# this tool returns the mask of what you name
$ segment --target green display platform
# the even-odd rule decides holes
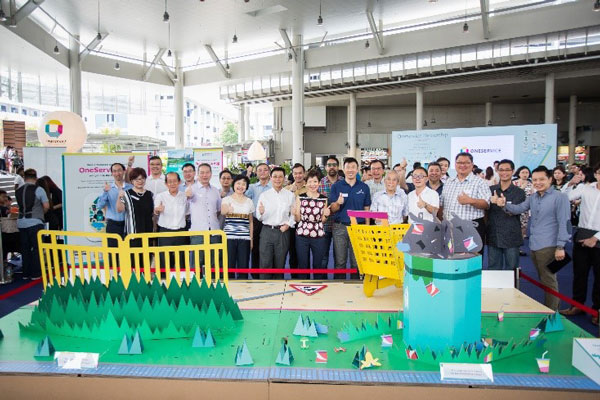
[[[394,343],[391,348],[382,348],[379,335],[342,344],[336,335],[348,322],[358,327],[364,322],[375,323],[379,315],[384,320],[396,314],[390,313],[332,311],[322,312],[274,310],[244,310],[244,321],[236,321],[236,329],[213,333],[216,344],[215,348],[192,348],[193,338],[149,340],[143,338],[144,352],[140,355],[119,355],[120,340],[110,340],[84,339],[51,334],[50,337],[57,351],[95,352],[100,354],[99,363],[187,366],[214,366],[225,367],[236,366],[234,361],[237,348],[245,339],[254,362],[254,367],[273,367],[282,342],[286,338],[294,357],[292,367],[340,369],[353,369],[352,362],[356,352],[364,345],[382,365],[375,370],[424,371],[439,371],[439,366],[407,359],[402,338],[402,329],[390,329],[387,333],[392,334]],[[567,320],[563,320],[565,331],[548,333],[537,341],[524,353],[493,362],[494,373],[542,375],[538,370],[535,358],[548,350],[547,358],[551,358],[550,375],[577,376],[583,375],[571,365],[572,337],[592,337]],[[1,319],[0,324],[4,337],[0,342],[0,361],[50,361],[51,357],[34,357],[35,349],[46,334],[19,330],[19,323],[26,324],[30,321],[33,306],[26,306]],[[503,322],[498,322],[495,314],[484,315],[482,319],[482,336],[504,341],[512,339],[517,342],[528,338],[530,329],[535,328],[546,314],[506,314]],[[308,349],[301,349],[301,337],[292,334],[300,315],[307,316],[320,324],[328,326],[328,333],[317,337],[308,337]],[[328,359],[326,364],[315,364],[316,350],[327,350]],[[335,347],[345,347],[346,351],[334,352]],[[435,320],[430,329],[435,329]]]

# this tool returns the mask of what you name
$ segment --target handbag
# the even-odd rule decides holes
[[[561,260],[554,260],[547,265],[547,267],[552,273],[556,273],[559,271],[570,262],[571,262],[571,257],[565,250],[565,257]]]

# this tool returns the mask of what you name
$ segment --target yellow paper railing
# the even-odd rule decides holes
[[[115,234],[42,230],[38,234],[39,252],[43,284],[44,289],[55,282],[63,284],[69,279],[79,278],[82,282],[93,277],[98,277],[107,285],[111,278],[121,276],[126,287],[134,273],[138,280],[143,275],[145,280],[150,281],[155,275],[168,286],[173,278],[179,285],[184,279],[188,284],[193,277],[199,281],[203,276],[208,283],[219,281],[228,284],[228,263],[226,236],[223,231],[172,232],[150,233],[129,235],[123,239]],[[202,238],[195,244],[157,246],[159,238],[185,237],[188,244],[191,237]],[[91,244],[80,244],[87,242]]]

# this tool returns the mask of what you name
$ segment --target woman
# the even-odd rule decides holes
[[[227,236],[228,262],[229,268],[249,269],[249,262],[250,252],[253,246],[253,237],[252,239],[254,205],[253,201],[244,194],[250,185],[250,181],[247,176],[239,175],[233,181],[233,194],[224,198],[221,204],[221,215],[225,216],[224,228],[223,229]],[[228,276],[233,277],[231,273]]]
[[[49,200],[50,209],[45,214],[45,221],[49,223],[49,230],[63,230],[62,197],[62,191],[53,181],[49,176],[43,176],[37,180],[37,185],[43,188],[45,191]]]
[[[180,178],[177,172],[168,172],[165,177],[165,182],[168,190],[157,194],[154,199],[154,214],[158,216],[157,226],[159,232],[178,232],[186,230],[186,215],[188,212],[188,205],[187,198],[184,192],[179,191]],[[177,246],[186,245],[186,236],[173,236],[171,237],[158,237],[158,246]],[[184,251],[179,251],[179,267],[185,267],[185,256]],[[161,267],[165,266],[164,261],[164,257],[161,253],[160,261]],[[170,255],[170,266],[173,267],[175,258]]]
[[[488,184],[488,186],[492,186],[496,184],[497,184],[497,182],[494,174],[494,170],[492,167],[488,166],[485,171],[485,175],[484,178],[485,180]]]
[[[295,242],[299,269],[310,269],[310,254],[312,251],[312,269],[321,269],[322,261],[327,251],[325,234],[323,223],[330,214],[330,210],[327,205],[327,196],[318,193],[319,183],[318,173],[313,170],[308,173],[306,182],[307,192],[298,196],[296,200],[296,204],[293,211],[295,219],[297,222]],[[326,279],[326,274],[314,274],[314,279]],[[299,279],[308,278],[306,274],[300,274]]]
[[[531,175],[530,169],[526,166],[522,166],[517,169],[514,175],[515,178],[512,183],[518,186],[525,191],[526,197],[528,197],[534,192],[532,183],[530,179]],[[527,228],[529,217],[529,212],[520,214],[520,218],[522,235],[525,239],[527,236]]]
[[[566,183],[567,183],[567,179],[566,178],[567,176],[565,168],[561,165],[557,165],[553,170],[552,187],[557,190],[561,190]]]
[[[147,176],[146,171],[142,168],[132,168],[129,174],[130,183],[134,186],[126,191],[120,190],[117,203],[117,212],[125,212],[125,233],[128,234],[153,232],[153,217],[154,206],[152,193],[144,188]],[[141,239],[135,239],[130,241],[130,247],[141,247],[142,243]],[[142,268],[142,257],[141,254],[137,266],[133,255],[132,258],[132,267]]]

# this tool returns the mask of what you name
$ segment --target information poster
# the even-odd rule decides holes
[[[194,164],[194,149],[183,149],[181,150],[171,150],[167,151],[168,157],[166,165],[166,172],[175,172],[179,173],[180,177],[182,176],[182,168],[184,164],[190,163]]]
[[[524,165],[532,169],[540,165],[552,168],[556,165],[557,147],[557,126],[553,124],[536,125],[464,128],[414,131],[392,131],[392,165],[401,162],[404,157],[408,161],[409,169],[415,161],[427,164],[441,157],[447,157],[451,162],[451,169],[454,169],[454,157],[461,151],[472,154],[476,165],[483,169],[493,165],[493,161],[505,158],[512,159],[516,167]]]
[[[103,190],[105,183],[110,183],[114,181],[111,174],[110,167],[114,162],[119,162],[127,166],[129,156],[134,155],[135,159],[133,167],[141,167],[148,171],[148,153],[108,153],[104,154],[92,153],[65,153],[62,157],[63,183],[63,193],[64,227],[65,231],[90,232],[104,232],[106,223],[105,210],[97,208],[97,201]],[[89,238],[72,238],[70,243],[87,245],[98,244],[100,240]]]
[[[194,149],[194,161],[197,171],[199,165],[205,163],[211,165],[212,172],[211,185],[220,188],[219,177],[220,172],[223,170],[223,148],[201,148],[197,149]]]
[[[26,169],[32,168],[36,170],[38,178],[45,176],[49,176],[60,189],[63,190],[63,182],[62,169],[60,164],[55,161],[60,159],[62,155],[66,150],[64,147],[23,147],[23,157],[25,168]]]

